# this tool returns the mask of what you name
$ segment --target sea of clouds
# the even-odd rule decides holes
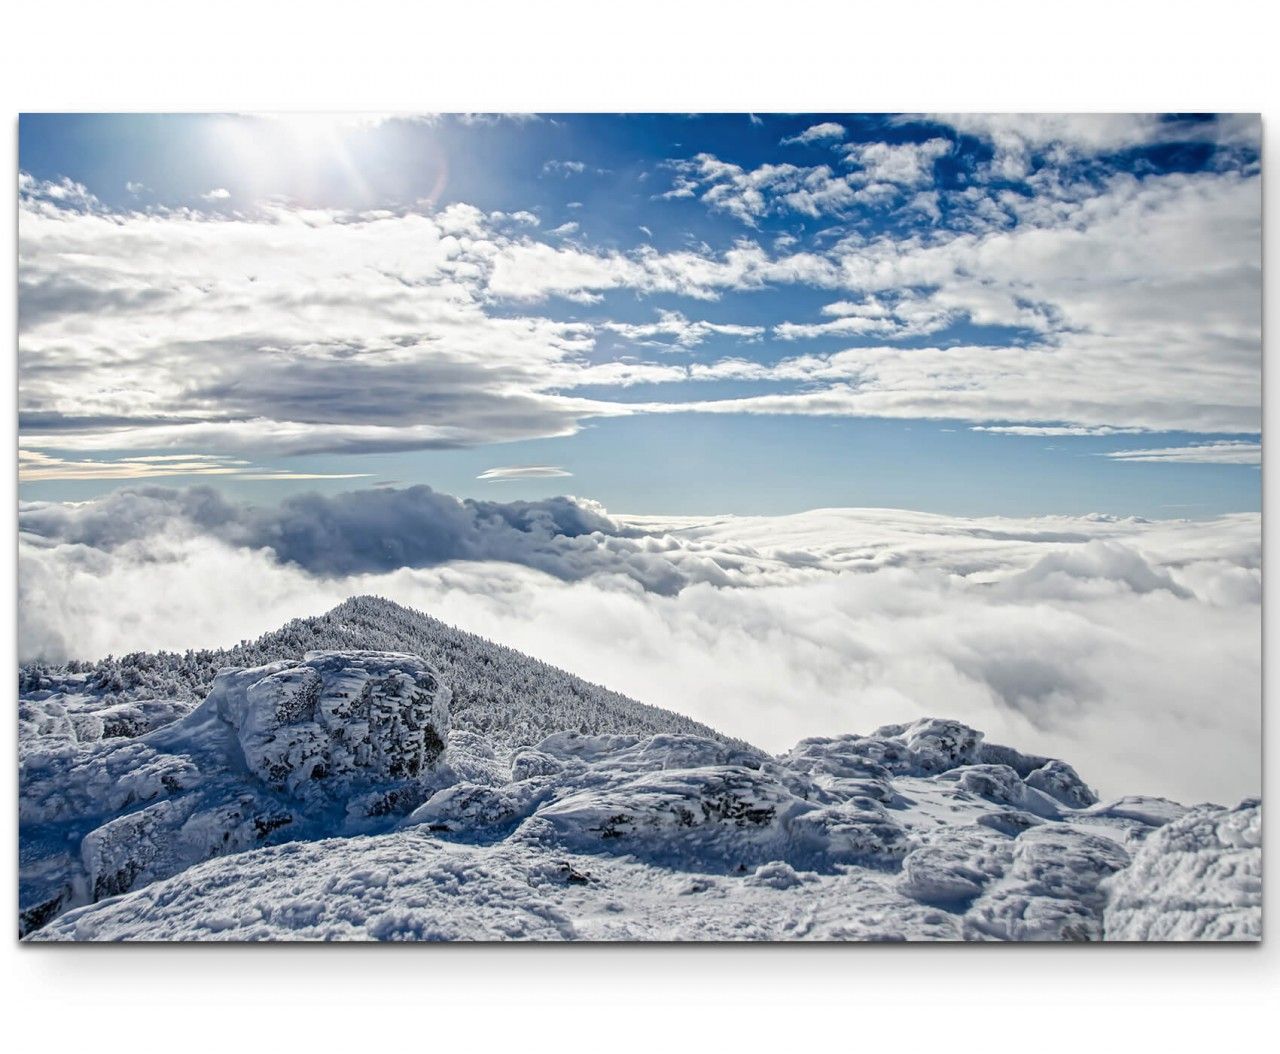
[[[567,498],[507,503],[461,500],[422,487],[294,497],[272,507],[232,503],[212,489],[139,487],[80,504],[23,503],[19,511],[19,647],[22,658],[95,658],[129,651],[224,646],[276,628],[290,618],[318,614],[352,594],[380,594],[659,706],[669,707],[776,751],[805,736],[860,731],[924,715],[955,717],[1021,749],[1066,757],[1104,794],[1145,793],[1230,803],[1261,789],[1261,518],[1248,513],[1204,521],[1067,517],[965,519],[895,510],[822,510],[785,517],[646,517],[611,515],[593,502]]]

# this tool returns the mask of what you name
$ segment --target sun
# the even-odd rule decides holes
[[[361,164],[361,152],[368,149],[368,138],[364,133],[379,126],[387,117],[371,114],[266,113],[249,115],[228,115],[212,123],[210,143],[230,164],[244,188],[240,197],[255,200],[285,196],[299,203],[317,204],[326,196],[325,187],[342,186],[354,200],[362,200],[368,191]]]
[[[235,201],[261,203],[283,200],[305,207],[373,207],[386,197],[387,173],[414,171],[420,183],[427,176],[428,192],[416,191],[415,203],[433,203],[441,198],[448,181],[447,149],[429,117],[387,113],[328,114],[303,112],[267,112],[259,114],[232,114],[217,116],[208,123],[205,141],[218,158],[226,174],[217,177],[234,190]]]

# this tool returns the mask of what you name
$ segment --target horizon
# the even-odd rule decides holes
[[[370,491],[393,492],[425,487],[434,494],[463,503],[515,504],[541,500],[563,500],[599,507],[611,518],[633,521],[660,521],[724,519],[786,519],[824,512],[906,513],[946,520],[1061,520],[1098,518],[1155,522],[1201,522],[1244,516],[1261,519],[1262,509],[1231,509],[1198,513],[1171,511],[1188,506],[1169,506],[1166,515],[1150,516],[1117,513],[1089,507],[1074,511],[1049,510],[1027,514],[1009,512],[963,513],[947,508],[929,508],[905,505],[813,505],[775,512],[744,512],[718,508],[692,508],[680,511],[666,510],[614,509],[590,494],[554,490],[517,496],[513,489],[482,489],[469,493],[450,493],[426,481],[410,483],[400,481],[362,486],[349,486],[323,491],[317,488],[274,490],[265,501],[255,500],[252,491],[243,491],[220,480],[201,477],[176,477],[160,476],[123,482],[113,481],[111,486],[79,497],[19,497],[19,508],[48,503],[70,505],[88,504],[142,488],[178,491],[207,488],[243,505],[275,506],[290,500],[340,497]]]
[[[274,505],[234,502],[217,489],[144,486],[76,504],[32,503],[20,508],[19,654],[26,658],[95,660],[107,654],[227,647],[332,608],[354,595],[376,594],[648,704],[660,706],[776,751],[812,735],[836,735],[943,712],[1006,742],[1080,764],[1102,787],[1225,800],[1256,791],[1260,778],[1256,738],[1260,668],[1261,540],[1257,513],[1229,514],[1208,520],[1100,516],[963,518],[906,510],[826,509],[784,516],[628,517],[571,499],[465,500],[424,487],[286,496]]]

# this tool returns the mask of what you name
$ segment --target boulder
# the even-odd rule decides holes
[[[305,796],[314,782],[340,786],[356,781],[383,781],[415,778],[444,751],[449,733],[449,690],[443,686],[434,670],[418,657],[392,652],[308,652],[301,662],[279,662],[256,668],[220,671],[203,708],[214,708],[219,717],[234,729],[249,769],[269,786]]]

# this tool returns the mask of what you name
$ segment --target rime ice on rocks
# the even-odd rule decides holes
[[[417,656],[370,652],[310,652],[300,664],[283,662],[247,670],[229,670],[218,674],[206,703],[235,731],[249,769],[269,785],[298,794],[307,793],[316,780],[344,786],[355,779],[388,781],[416,777],[443,752],[449,729],[449,690],[440,684],[436,674]]]
[[[1106,930],[1111,939],[1140,941],[1149,940],[1261,940],[1262,903],[1261,808],[1257,800],[1246,800],[1233,809],[1197,808],[1160,828],[1134,854],[1133,863],[1107,881],[1109,897],[1105,915]]]
[[[30,663],[21,667],[19,683],[24,719],[47,724],[70,713],[84,714],[117,704],[165,705],[179,710],[168,721],[204,701],[220,670],[254,668],[278,662],[296,665],[302,655],[318,651],[375,651],[414,655],[425,661],[452,690],[451,713],[453,729],[480,734],[497,749],[524,746],[561,731],[647,735],[671,732],[741,743],[681,714],[642,703],[416,611],[376,597],[355,596],[322,615],[291,621],[280,629],[227,649],[132,654],[65,666]],[[150,727],[165,723],[157,717]]]
[[[587,697],[550,667],[470,644],[469,662],[494,684],[542,686],[537,702],[489,689],[487,708],[459,730],[457,707],[476,697],[455,683],[452,703],[435,667],[413,654],[334,649],[217,673],[204,703],[118,698],[94,690],[84,672],[30,678],[20,706],[21,930],[34,939],[598,939],[1038,940],[1257,939],[1261,930],[1260,806],[1186,808],[1163,799],[1133,796],[1100,803],[1071,765],[986,742],[982,733],[953,720],[930,718],[858,734],[808,739],[777,758],[723,736],[691,734],[685,719],[610,696]]]
[[[450,737],[449,692],[433,669],[417,656],[376,652],[314,652],[299,660],[219,673],[205,702],[194,708],[136,703],[78,707],[75,697],[31,699],[23,707],[20,808],[23,854],[21,932],[34,929],[70,905],[116,895],[174,874],[202,860],[286,839],[323,837],[409,811],[434,791],[435,766]],[[185,715],[140,735],[102,735],[101,728],[124,708],[147,729],[154,714]]]

